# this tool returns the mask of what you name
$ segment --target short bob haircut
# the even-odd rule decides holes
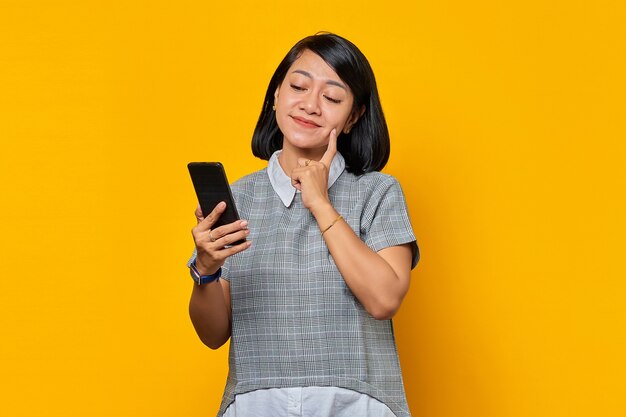
[[[332,33],[321,33],[304,38],[294,45],[278,66],[269,83],[260,115],[252,139],[252,151],[255,156],[268,161],[272,154],[283,147],[283,135],[277,124],[275,114],[272,108],[274,103],[274,94],[285,78],[290,67],[305,50],[310,50],[322,58],[349,87],[354,97],[353,112],[358,112],[364,108],[364,112],[348,134],[341,132],[338,138],[337,148],[346,161],[346,168],[349,172],[359,175],[367,172],[380,171],[387,163],[390,152],[389,134],[378,93],[374,74],[367,59],[355,45],[346,39]]]

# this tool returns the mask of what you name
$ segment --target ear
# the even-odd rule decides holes
[[[274,105],[277,101],[279,96],[280,84],[276,89],[274,95]]]
[[[361,116],[364,114],[365,110],[365,106],[364,105],[359,108],[360,109],[355,109],[351,114],[346,123],[344,130],[345,133],[348,133]]]

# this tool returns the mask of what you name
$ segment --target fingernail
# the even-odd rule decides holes
[[[240,226],[242,227],[246,227],[248,224],[248,222],[244,220],[245,221],[241,221]]]
[[[218,203],[218,208],[225,208],[226,205],[225,202],[222,202]]]

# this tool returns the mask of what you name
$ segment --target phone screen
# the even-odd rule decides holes
[[[201,208],[204,217],[208,216],[219,202],[224,201],[227,206],[225,211],[211,228],[214,229],[223,225],[231,223],[239,219],[237,211],[223,165],[218,162],[192,162],[187,165]],[[244,241],[232,243],[237,244]]]

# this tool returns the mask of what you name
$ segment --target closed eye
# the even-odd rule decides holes
[[[303,91],[306,89],[304,88],[294,84],[290,84],[290,87],[296,91]]]
[[[341,103],[341,100],[332,98],[333,97],[325,96],[324,96],[327,100],[333,103],[337,104]]]

